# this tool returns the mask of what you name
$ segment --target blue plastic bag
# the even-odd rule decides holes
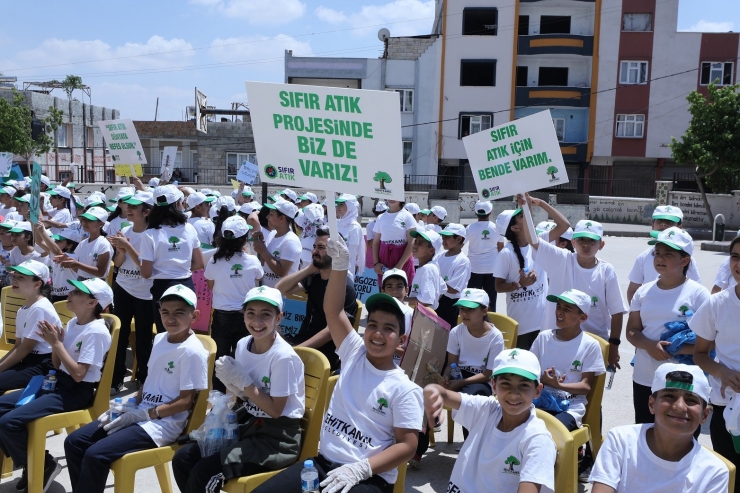
[[[536,408],[546,411],[556,413],[564,412],[568,411],[570,403],[570,399],[561,398],[562,396],[556,396],[551,392],[546,389],[543,389],[540,396],[533,401]]]
[[[41,394],[43,382],[45,377],[42,375],[38,375],[33,377],[32,377],[25,389],[23,391],[18,401],[16,402],[15,407],[20,407],[34,400]]]

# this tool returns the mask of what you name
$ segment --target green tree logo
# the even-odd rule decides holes
[[[675,233],[675,231],[669,231],[667,234],[667,235],[669,238],[673,236]]]
[[[382,171],[379,171],[374,175],[373,180],[379,182],[379,188],[381,189],[385,189],[385,183],[389,183],[393,182],[391,176],[387,173]]]
[[[686,312],[690,309],[685,305],[682,305],[679,309],[681,316],[685,317],[686,316]]]
[[[592,223],[591,222],[587,222],[585,225],[586,229],[590,229],[592,227]]]
[[[231,268],[231,269],[233,272],[232,278],[233,277],[241,276],[240,271],[243,270],[243,266],[240,264],[234,264]]]
[[[551,166],[546,170],[547,174],[551,175],[552,180],[556,180],[558,178],[554,175],[558,172],[558,170],[555,166]]]
[[[419,285],[417,284],[413,284],[412,286],[412,290],[415,292],[417,292],[419,288]]]
[[[381,398],[378,399],[377,402],[379,409],[380,410],[382,411],[383,407],[388,408],[388,402],[386,398],[381,397]]]
[[[592,307],[596,307],[599,300],[597,296],[592,296],[591,299],[592,303]]]
[[[466,296],[470,296],[471,295],[471,291],[470,290],[466,290],[464,295]]]
[[[172,244],[172,249],[177,249],[177,248],[176,244],[180,242],[180,240],[179,238],[175,236],[171,236],[168,240],[168,242]]]
[[[582,366],[582,362],[576,359],[572,362],[573,370],[575,371],[579,371],[579,367],[580,369]]]
[[[509,360],[516,360],[519,354],[518,350],[514,349],[516,350],[511,351],[509,355]]]
[[[174,363],[175,362],[171,361],[169,363],[168,361],[168,366],[170,369],[174,369]]]
[[[82,341],[78,341],[76,345],[76,349],[75,352],[78,353],[81,351]]]
[[[514,466],[519,466],[520,462],[517,458],[513,456],[509,456],[505,461],[505,465],[508,465],[509,467],[508,471],[510,472],[514,472]]]
[[[447,277],[449,276],[444,276],[443,280],[446,282],[446,280],[447,282],[449,278]]]
[[[491,233],[487,230],[483,230],[482,233],[483,239],[487,239],[490,234]]]
[[[273,257],[278,258],[279,260],[280,256],[280,252],[276,250],[272,253]]]
[[[400,223],[402,227],[405,227],[405,221],[401,221]]]
[[[261,380],[262,383],[264,388],[269,388],[270,386],[270,378],[267,376],[263,376]]]

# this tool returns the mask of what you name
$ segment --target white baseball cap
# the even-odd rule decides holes
[[[572,241],[574,231],[573,230],[570,226],[566,231],[561,234],[561,238],[568,239],[566,240]]]
[[[483,289],[467,288],[462,291],[460,298],[454,304],[454,306],[461,306],[467,308],[477,308],[480,306],[488,307],[490,302],[488,294]]]
[[[420,237],[429,242],[434,249],[435,249],[435,253],[442,253],[442,239],[439,233],[432,230],[426,230],[422,231],[418,230],[410,230],[410,235],[415,238]]]
[[[407,211],[413,215],[417,214],[420,212],[420,208],[418,204],[411,202],[407,203],[406,203],[404,207]]]
[[[497,217],[495,222],[497,231],[501,236],[505,236],[506,232],[511,221],[514,216],[522,212],[522,208],[518,208],[514,210],[505,210],[500,213]]]
[[[126,199],[130,198],[135,194],[136,190],[131,187],[120,187],[114,199],[109,199],[110,203],[111,202],[125,201]]]
[[[541,369],[539,361],[535,355],[529,351],[521,349],[512,349],[500,352],[494,359],[492,376],[496,376],[502,374],[515,374],[531,380],[540,381]]]
[[[229,212],[234,212],[236,209],[236,204],[233,198],[229,196],[221,196],[216,198],[212,203],[216,208],[218,210],[225,206]]]
[[[307,200],[315,204],[318,202],[318,198],[315,194],[311,192],[307,192],[297,198],[302,201]]]
[[[202,188],[201,190],[200,188],[200,193],[202,193],[207,196],[213,196],[214,194],[213,190],[212,190],[208,188]]]
[[[101,194],[99,192],[94,192],[84,198],[84,208],[86,208],[105,204],[105,198],[104,194],[101,198]]]
[[[17,189],[11,186],[7,186],[0,188],[0,194],[7,194],[13,197],[17,191]]]
[[[266,286],[259,286],[261,287],[256,287],[249,290],[242,305],[243,306],[252,301],[262,301],[270,304],[278,308],[282,313],[283,305],[283,298],[281,292],[277,289]]]
[[[245,219],[238,215],[229,217],[223,222],[221,230],[222,234],[225,239],[239,238],[247,234],[251,226],[248,225]]]
[[[553,229],[557,226],[555,222],[547,220],[548,221],[543,221],[537,224],[536,228],[535,229],[537,233],[540,233],[552,230]]]
[[[282,199],[270,204],[264,204],[264,206],[270,209],[276,210],[287,216],[292,219],[294,219],[298,211],[297,206],[293,203]]]
[[[40,179],[41,183],[45,184],[48,188],[51,184],[51,181],[49,177],[44,175],[41,175]]]
[[[443,236],[454,236],[452,235],[460,236],[466,239],[466,231],[465,227],[460,224],[456,223],[449,223],[439,234]]]
[[[61,186],[57,186],[53,189],[47,192],[49,196],[60,196],[64,198],[69,199],[71,198],[71,191],[66,187],[64,187],[60,185]]]
[[[51,236],[52,239],[58,241],[62,241],[66,240],[71,241],[78,243],[81,242],[82,238],[80,231],[76,229],[64,228],[58,233]]]
[[[654,245],[657,243],[662,243],[676,250],[684,251],[684,252],[692,256],[694,248],[693,239],[687,231],[677,227],[670,227],[660,232],[656,239],[648,241],[648,245]]]
[[[567,303],[577,305],[584,314],[588,315],[591,304],[591,298],[584,292],[574,289],[570,289],[559,295],[547,295],[546,299],[551,302],[557,303],[558,299]]]
[[[217,199],[213,197],[208,197],[204,194],[200,192],[194,192],[196,193],[189,194],[186,200],[187,209],[190,210],[199,205],[203,203],[210,203]]]
[[[155,188],[159,186],[160,180],[158,177],[154,177],[150,179],[148,183],[149,186]]]
[[[381,286],[387,278],[394,276],[401,277],[404,281],[407,286],[408,284],[408,278],[405,272],[401,269],[393,268],[394,269],[389,269],[384,272],[382,277]]]
[[[655,372],[650,392],[655,393],[661,390],[670,388],[683,390],[691,392],[702,398],[705,402],[709,402],[710,390],[710,385],[707,378],[700,367],[694,365],[690,365],[674,363],[663,363]],[[669,374],[673,372],[687,372],[691,377],[689,382],[682,382],[671,379]]]
[[[683,213],[681,209],[677,207],[665,205],[656,207],[652,215],[653,220],[661,219],[679,223],[683,221]]]
[[[430,209],[430,212],[440,219],[440,220],[444,220],[446,218],[447,214],[447,213],[446,209],[440,206],[435,206]]]
[[[310,204],[303,208],[304,218],[311,223],[324,225],[324,212],[323,207],[319,204]]]
[[[81,217],[93,221],[99,221],[104,223],[107,219],[109,215],[105,209],[101,207],[93,206],[88,209],[85,213],[81,214],[80,218]]]
[[[162,186],[157,186],[154,191],[153,195],[155,199],[155,204],[158,206],[168,206],[174,204],[178,201],[180,197],[179,190],[175,187],[167,185]]]
[[[83,292],[93,296],[104,309],[113,303],[113,292],[109,285],[103,280],[99,278],[91,278],[83,281],[71,280],[73,279],[67,280],[68,283]]]
[[[384,212],[388,210],[389,208],[386,202],[381,200],[379,200],[376,204],[374,210],[377,212]]]
[[[187,287],[181,284],[177,284],[172,286],[165,291],[158,301],[160,301],[166,297],[171,296],[176,296],[180,298],[184,301],[191,306],[196,307],[197,305],[197,297],[194,291]]]
[[[603,227],[601,223],[590,220],[580,220],[576,225],[572,237],[573,239],[580,238],[587,238],[599,241],[603,238]]]
[[[477,201],[474,207],[474,211],[475,211],[477,215],[489,215],[492,211],[492,205],[490,201]]]
[[[33,232],[33,226],[30,222],[26,221],[19,221],[8,231],[11,233]]]
[[[368,312],[373,311],[376,305],[380,303],[383,303],[392,308],[401,316],[405,316],[403,305],[398,299],[385,293],[375,293],[366,299],[365,306]],[[400,327],[400,334],[402,335],[410,330],[410,327],[408,328],[404,326]]]
[[[12,270],[24,275],[31,276],[35,276],[46,282],[49,278],[49,268],[43,263],[32,259],[23,262],[16,266],[10,266],[6,269]]]
[[[258,210],[262,207],[257,208],[256,209],[255,204],[259,205],[259,204],[253,201],[251,202],[242,204],[239,209],[239,212],[245,214],[249,215],[250,214],[256,210]]]
[[[286,188],[286,189],[278,193],[278,195],[283,195],[288,198],[291,202],[295,202],[298,197],[296,192],[288,188]]]
[[[134,195],[128,199],[124,199],[125,204],[136,205],[146,204],[154,207],[155,203],[154,197],[151,192],[141,191],[136,191]]]
[[[246,197],[250,197],[254,196],[254,193],[251,188],[252,187],[246,186],[243,187],[241,195],[242,195]]]

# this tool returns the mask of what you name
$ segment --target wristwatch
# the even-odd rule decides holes
[[[609,344],[613,344],[617,346],[618,346],[621,344],[621,340],[618,338],[611,338],[611,336],[608,340]]]

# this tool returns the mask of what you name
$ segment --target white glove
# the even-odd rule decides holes
[[[361,461],[344,465],[329,472],[325,480],[319,484],[324,488],[323,493],[347,493],[356,485],[372,476],[372,471],[368,460],[366,459]]]
[[[345,242],[340,236],[337,240],[329,239],[327,243],[327,253],[332,259],[332,270],[340,271],[344,271],[348,270],[350,265],[349,252]]]
[[[124,413],[116,419],[104,426],[104,430],[110,435],[127,427],[140,422],[150,420],[148,409],[138,408]]]
[[[225,385],[239,390],[239,394],[234,394],[239,395],[243,394],[243,389],[253,384],[253,380],[243,368],[230,356],[223,356],[216,361],[215,370],[215,375]]]
[[[102,427],[109,423],[111,419],[110,409],[106,411],[100,415],[97,419],[99,423],[98,427]],[[111,405],[113,404],[112,402]]]

